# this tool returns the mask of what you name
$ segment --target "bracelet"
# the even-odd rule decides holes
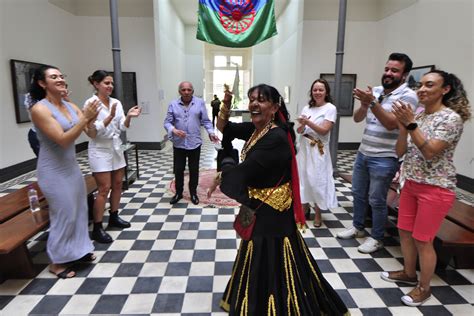
[[[230,113],[227,113],[220,111],[218,115],[218,117],[225,121],[227,121],[230,117]]]
[[[418,147],[419,151],[420,150],[428,144],[429,140],[427,139],[419,146]]]
[[[220,107],[220,111],[227,113],[230,113],[231,110],[222,102]]]

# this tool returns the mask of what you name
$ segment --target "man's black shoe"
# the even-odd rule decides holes
[[[175,194],[172,198],[169,203],[173,205],[174,204],[175,204],[183,197],[182,194]]]
[[[191,194],[191,200],[194,205],[200,204],[199,203],[199,199],[197,195],[198,194]]]

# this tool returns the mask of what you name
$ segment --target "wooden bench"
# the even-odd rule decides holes
[[[434,241],[434,247],[437,253],[438,260],[437,264],[438,268],[444,268],[453,260],[454,267],[460,269],[470,269],[474,268],[474,256],[470,255],[474,252],[474,207],[456,200],[446,217],[443,221]],[[396,188],[396,184],[392,184],[387,195],[387,205],[390,214],[398,214],[399,196]],[[343,174],[338,175],[351,184],[353,175]]]
[[[33,213],[29,211],[29,203],[27,194],[28,186],[22,188],[6,195],[0,198],[0,281],[7,278],[30,278],[35,276],[36,274],[27,245],[27,241],[39,232],[46,228],[49,224],[48,204],[44,196],[38,186],[36,182],[32,184],[38,192],[41,207],[40,211]],[[85,178],[89,209],[93,207],[94,194],[97,190],[97,186],[94,178],[90,175],[86,175]]]

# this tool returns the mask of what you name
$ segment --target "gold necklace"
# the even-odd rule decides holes
[[[241,161],[244,161],[248,152],[256,143],[258,141],[270,130],[273,124],[273,123],[272,119],[257,135],[257,130],[254,131],[248,141],[245,143],[240,156]]]

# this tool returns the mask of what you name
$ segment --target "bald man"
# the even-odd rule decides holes
[[[184,172],[187,158],[188,160],[189,178],[189,188],[192,204],[199,204],[199,199],[197,195],[197,189],[199,177],[199,164],[202,141],[200,129],[202,125],[206,130],[212,143],[220,141],[215,134],[213,125],[208,116],[204,100],[193,96],[194,90],[193,86],[190,82],[184,81],[179,84],[178,91],[181,97],[169,103],[167,114],[164,123],[164,127],[168,133],[168,137],[173,144],[173,169],[175,176],[175,181],[176,193],[170,201],[170,204],[175,204],[183,197],[184,177]]]

